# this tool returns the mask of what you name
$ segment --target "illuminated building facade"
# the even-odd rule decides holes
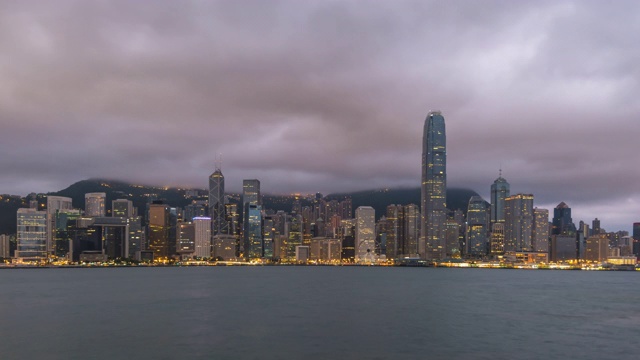
[[[504,248],[505,252],[526,251],[532,251],[533,206],[534,197],[530,194],[516,194],[505,199],[505,243]]]
[[[475,257],[480,257],[487,254],[488,236],[488,219],[489,215],[487,211],[487,202],[479,196],[472,196],[469,201],[467,213],[466,244],[466,254]]]
[[[120,217],[127,218],[132,217],[137,215],[134,212],[133,202],[129,200],[125,199],[118,199],[112,201],[112,208],[111,217]]]
[[[47,212],[29,208],[21,208],[17,210],[17,248],[14,256],[20,261],[35,262],[44,262],[48,259],[47,238]]]
[[[177,253],[181,255],[182,258],[185,258],[195,256],[195,228],[193,223],[189,222],[181,222],[177,224],[177,240],[176,249]]]
[[[492,224],[492,230],[490,240],[490,253],[493,255],[499,255],[504,254],[505,248],[505,224],[506,223],[502,222]]]
[[[212,234],[228,234],[228,226],[225,217],[225,197],[224,192],[225,186],[224,177],[220,169],[216,169],[209,177],[209,191],[208,198],[209,214],[212,220]]]
[[[534,212],[533,233],[532,237],[533,245],[533,251],[540,252],[549,252],[549,211],[545,209],[534,208]]]
[[[355,262],[371,261],[375,260],[375,210],[369,206],[361,206],[356,209],[355,244]]]
[[[106,214],[106,210],[105,206],[106,200],[106,193],[85,193],[85,216],[90,217],[104,217]]]
[[[193,217],[194,231],[194,242],[195,247],[194,256],[201,258],[212,258],[211,234],[212,220],[210,217]]]
[[[602,263],[607,261],[608,254],[609,250],[609,240],[606,234],[598,234],[587,238],[586,241],[585,260],[590,261]]]
[[[499,178],[495,180],[491,187],[491,224],[498,222],[505,222],[505,204],[506,198],[510,196],[510,185],[501,175],[501,170],[500,172]]]
[[[430,259],[439,259],[443,257],[445,246],[447,213],[446,206],[446,145],[445,120],[441,113],[436,110],[428,114],[424,124],[423,139],[422,167],[421,202],[422,211],[420,255]]]
[[[148,249],[153,251],[154,260],[166,260],[171,254],[169,252],[169,247],[170,209],[168,205],[159,203],[149,204],[148,229]]]
[[[263,245],[262,222],[262,208],[260,205],[250,204],[245,204],[245,223],[246,225],[244,235],[245,242],[244,247],[245,258],[249,259],[262,258],[263,256]]]

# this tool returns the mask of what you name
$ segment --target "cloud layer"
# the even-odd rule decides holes
[[[359,1],[156,1],[152,2],[3,1],[0,17],[0,160],[2,193],[52,192],[83,178],[106,177],[153,184],[205,187],[217,153],[223,153],[223,169],[229,190],[240,191],[242,178],[260,178],[265,193],[334,192],[374,188],[419,185],[422,127],[427,111],[440,108],[447,121],[449,186],[470,187],[486,196],[500,166],[515,192],[534,193],[537,205],[551,207],[563,200],[574,209],[574,220],[599,218],[607,230],[630,229],[632,221],[640,221],[640,194],[637,138],[640,133],[640,42],[640,3],[618,1],[614,7],[598,1],[432,1],[363,2]]]

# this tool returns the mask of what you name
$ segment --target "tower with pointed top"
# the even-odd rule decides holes
[[[227,234],[227,224],[225,220],[224,186],[224,177],[221,171],[220,163],[216,160],[215,170],[209,177],[209,196],[208,198],[209,214],[212,220],[212,235]]]
[[[444,258],[447,213],[446,204],[446,145],[445,120],[440,111],[433,111],[428,113],[424,124],[423,139],[421,196],[421,212],[422,216],[420,254],[423,258],[434,259]]]
[[[510,185],[502,176],[502,168],[499,171],[499,176],[494,182],[491,186],[491,224],[505,221],[505,199],[510,196]]]

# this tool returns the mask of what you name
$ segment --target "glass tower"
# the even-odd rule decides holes
[[[501,170],[500,173],[499,178],[495,180],[491,187],[491,224],[498,222],[505,222],[505,199],[510,196],[510,185],[501,175]]]
[[[428,114],[424,124],[422,161],[421,208],[422,219],[420,252],[422,256],[431,259],[439,259],[444,257],[447,215],[446,204],[446,148],[445,119],[439,111],[433,111]]]
[[[228,227],[225,218],[224,189],[224,177],[220,169],[216,169],[213,174],[210,175],[209,180],[209,194],[208,198],[209,214],[212,220],[212,234],[216,235],[228,233]]]

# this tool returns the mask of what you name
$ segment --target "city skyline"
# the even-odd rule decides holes
[[[219,2],[207,4],[158,2],[153,8],[127,2],[103,4],[38,4],[38,11],[27,1],[3,5],[0,50],[13,56],[2,64],[0,92],[0,140],[3,193],[55,192],[80,179],[104,177],[155,185],[206,188],[206,179],[213,171],[215,154],[224,153],[223,170],[229,191],[240,192],[243,178],[259,178],[268,193],[340,192],[378,188],[419,186],[420,127],[428,110],[441,109],[448,119],[448,186],[471,188],[489,201],[489,187],[501,167],[513,193],[535,194],[535,206],[551,210],[563,200],[572,207],[575,220],[601,219],[606,228],[629,230],[640,215],[640,195],[634,136],[640,131],[634,96],[638,89],[638,46],[633,38],[638,26],[631,16],[639,11],[635,2],[620,2],[614,7],[587,2],[484,3],[400,2],[363,7],[354,2]],[[618,21],[598,21],[603,15]]]

